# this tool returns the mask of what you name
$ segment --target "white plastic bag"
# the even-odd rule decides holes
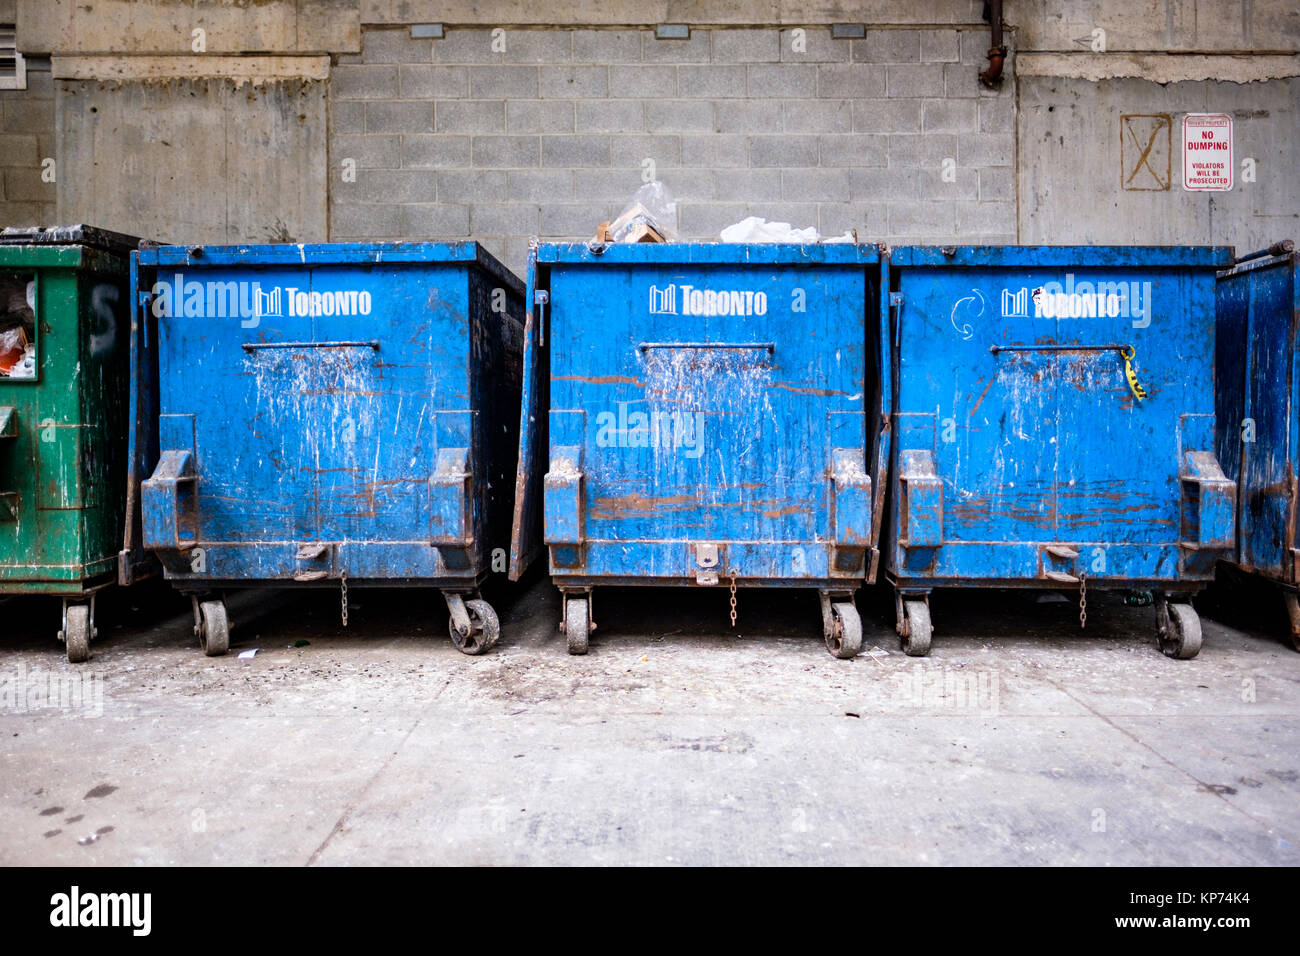
[[[823,240],[815,227],[793,228],[789,222],[773,222],[757,216],[752,216],[721,230],[720,237],[724,243],[793,243],[808,244],[821,242],[832,243],[856,242],[856,238],[851,231],[837,237]]]

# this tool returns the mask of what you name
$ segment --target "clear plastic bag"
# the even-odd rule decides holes
[[[617,243],[656,241],[675,242],[679,240],[676,204],[664,184],[657,180],[641,186],[635,193],[631,202],[618,217],[598,232],[597,240]]]
[[[26,336],[21,326],[16,326],[0,332],[0,375],[12,376],[15,368],[22,362],[27,346]]]

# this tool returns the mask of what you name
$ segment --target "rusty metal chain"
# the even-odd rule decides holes
[[[729,600],[730,608],[730,624],[733,629],[736,626],[737,614],[737,597],[736,576],[733,568],[731,575]]]
[[[342,626],[346,628],[348,625],[348,597],[346,571],[340,575],[341,597],[341,618]]]
[[[1086,575],[1080,575],[1080,623],[1081,629],[1086,629],[1087,613]]]

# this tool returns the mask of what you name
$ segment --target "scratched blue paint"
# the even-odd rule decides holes
[[[468,242],[146,247],[133,258],[138,320],[134,335],[130,496],[138,501],[141,521],[128,529],[127,556],[153,552],[173,584],[191,593],[224,586],[301,585],[425,585],[471,592],[489,572],[493,547],[506,551],[516,461],[522,328],[522,284],[477,244]]]
[[[888,433],[880,428],[889,401],[877,369],[889,367],[888,343],[880,338],[879,250],[872,246],[832,245],[627,244],[593,248],[580,244],[541,244],[530,257],[520,469],[511,576],[539,549],[547,548],[552,579],[564,591],[602,584],[711,585],[698,546],[716,546],[718,583],[741,586],[802,586],[843,593],[874,577]]]
[[[1237,549],[1233,560],[1242,568],[1287,586],[1300,584],[1296,556],[1297,457],[1300,453],[1300,275],[1300,255],[1290,253],[1257,258],[1220,274],[1217,285],[1217,354],[1218,452],[1225,471],[1239,482]]]
[[[901,247],[893,250],[885,267],[895,294],[890,322],[896,348],[894,434],[895,459],[884,548],[888,575],[902,594],[924,594],[934,587],[966,585],[1076,587],[1082,577],[1094,586],[1148,588],[1182,596],[1199,589],[1234,543],[1235,482],[1218,467],[1214,442],[1214,273],[1231,261],[1231,249],[1201,247]],[[1133,369],[1146,398],[1139,400],[1131,390],[1118,346],[1133,350]]]

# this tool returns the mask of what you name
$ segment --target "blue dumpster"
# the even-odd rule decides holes
[[[547,548],[551,575],[563,595],[563,630],[571,653],[586,653],[592,622],[592,590],[603,584],[714,587],[728,592],[734,627],[737,588],[765,586],[816,588],[820,593],[824,636],[833,655],[851,658],[861,647],[861,626],[853,592],[876,574],[888,432],[881,428],[888,411],[879,369],[889,367],[888,343],[879,337],[879,249],[853,245],[628,244],[624,245],[540,244],[530,254],[521,444],[511,575],[516,578],[533,554]]]
[[[497,639],[498,617],[477,591],[491,569],[505,571],[517,450],[522,336],[522,284],[476,243],[427,243],[147,247],[133,259],[139,318],[133,344],[131,476],[127,507],[139,510],[140,521],[129,522],[120,575],[129,578],[142,550],[158,556],[167,579],[193,597],[196,633],[209,656],[226,652],[229,628],[222,590],[254,586],[338,588],[346,624],[347,588],[367,585],[438,587],[447,599],[452,641],[465,653],[482,653]]]
[[[1289,611],[1292,643],[1300,650],[1300,602],[1296,599],[1300,578],[1300,553],[1297,549],[1296,532],[1300,466],[1300,258],[1289,240],[1239,260],[1238,266],[1219,274],[1217,288],[1216,370],[1218,453],[1226,473],[1238,482],[1237,548],[1232,560],[1241,569],[1280,584]]]
[[[1085,625],[1087,591],[1098,588],[1149,590],[1155,599],[1161,648],[1172,657],[1191,658],[1200,650],[1200,623],[1189,599],[1212,577],[1216,560],[1232,553],[1236,484],[1219,466],[1214,446],[1214,275],[1232,260],[1231,249],[1215,247],[900,247],[887,261],[896,352],[893,463],[885,549],[887,574],[895,586],[897,625],[907,654],[927,654],[932,636],[927,594],[936,587],[1018,587],[1067,589],[1077,593]]]

